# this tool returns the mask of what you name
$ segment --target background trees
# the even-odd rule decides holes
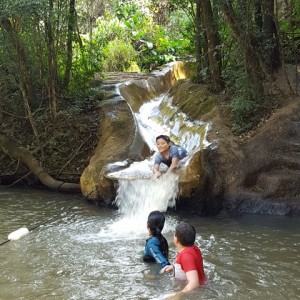
[[[1,78],[0,82],[2,118],[9,115],[22,124],[29,124],[35,140],[35,144],[43,153],[40,118],[47,118],[46,122],[55,123],[58,115],[67,107],[69,111],[79,111],[94,99],[89,83],[95,72],[110,71],[150,71],[158,66],[176,59],[181,59],[191,62],[195,57],[197,62],[193,76],[195,82],[209,84],[213,93],[224,91],[228,96],[223,103],[231,117],[232,128],[238,133],[244,132],[256,124],[261,116],[271,110],[277,104],[268,97],[269,93],[266,82],[272,82],[272,75],[287,63],[295,65],[295,75],[298,62],[300,42],[300,2],[293,0],[248,0],[244,1],[238,0],[139,0],[33,0],[29,1],[13,0],[3,0],[0,4],[0,66]]]

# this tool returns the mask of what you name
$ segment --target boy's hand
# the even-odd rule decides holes
[[[173,265],[168,265],[164,267],[160,270],[160,274],[167,272],[173,271]]]
[[[156,171],[152,176],[153,179],[156,179],[160,177],[161,176],[161,172],[160,171]]]

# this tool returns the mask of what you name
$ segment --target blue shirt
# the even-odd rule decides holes
[[[156,237],[151,237],[146,240],[145,251],[143,257],[144,261],[155,261],[160,264],[162,268],[167,265],[171,265],[170,264],[168,260],[162,253],[160,249],[160,242],[158,238]]]
[[[180,146],[175,145],[171,145],[170,148],[170,155],[168,159],[164,157],[161,153],[157,153],[155,157],[155,164],[159,165],[162,163],[166,164],[169,168],[171,166],[173,157],[174,158],[178,158],[178,160],[180,160],[187,156],[187,152],[186,149],[185,149]]]

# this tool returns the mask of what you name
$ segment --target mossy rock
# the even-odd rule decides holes
[[[211,93],[206,85],[196,84],[192,83],[188,80],[180,80],[170,91],[170,96],[173,96],[173,105],[177,107],[191,118],[194,119],[202,119],[203,116],[211,112],[217,104],[217,97]]]

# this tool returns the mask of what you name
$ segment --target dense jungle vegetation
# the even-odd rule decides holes
[[[77,182],[95,142],[98,119],[93,108],[101,101],[101,96],[92,86],[94,74],[99,73],[104,79],[106,72],[114,71],[131,72],[148,72],[166,63],[176,60],[186,61],[192,69],[192,80],[196,83],[209,85],[211,92],[220,95],[220,104],[226,112],[233,132],[240,134],[252,129],[260,120],[282,104],[281,99],[289,96],[279,90],[280,97],[276,97],[270,92],[276,88],[273,76],[280,69],[286,70],[287,64],[294,67],[294,80],[297,80],[297,67],[300,51],[300,1],[293,0],[128,0],[1,0],[0,5],[0,141],[0,183],[6,184],[26,178],[27,182],[35,180],[7,146],[8,139],[33,153],[54,177]],[[286,77],[292,95],[297,93]]]

